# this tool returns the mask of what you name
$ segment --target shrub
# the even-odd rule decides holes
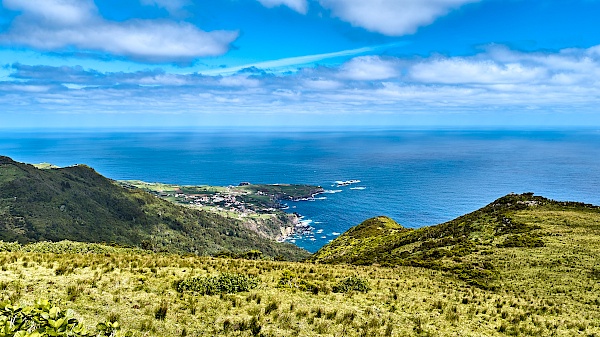
[[[126,337],[130,337],[134,334],[130,331],[126,332],[125,334],[121,334],[120,331],[120,326],[118,322],[117,322],[105,321],[107,322],[97,324],[96,328],[98,332],[98,336],[111,337],[122,336]]]
[[[67,287],[67,300],[69,301],[73,301],[73,302],[82,294],[83,290],[84,289],[80,286],[77,286],[71,285]]]
[[[257,250],[251,250],[240,254],[238,254],[238,258],[246,259],[251,260],[260,260],[263,254],[261,251]]]
[[[15,252],[20,250],[21,249],[21,245],[19,243],[15,242],[8,242],[0,241],[0,252]]]
[[[46,301],[37,301],[33,307],[24,307],[14,306],[7,302],[0,304],[0,324],[3,328],[2,333],[8,336],[20,335],[19,332],[36,332],[41,336],[45,336],[49,335],[56,336],[88,336],[87,332],[82,324],[77,321],[72,310],[63,311],[59,308],[51,305]]]
[[[297,277],[294,273],[287,269],[282,272],[282,275],[279,280],[278,283],[277,287],[280,288],[296,288],[296,281]]]
[[[529,234],[521,234],[519,235],[511,235],[506,238],[503,243],[497,245],[499,246],[497,247],[504,248],[520,247],[531,248],[544,247],[545,245],[544,241],[541,238],[533,236]]]
[[[161,302],[161,303],[158,308],[155,309],[155,318],[158,320],[165,320],[167,314],[168,308],[168,304],[165,302]]]
[[[257,287],[260,281],[255,277],[241,274],[235,274],[223,273],[217,276],[207,277],[196,277],[178,281],[174,285],[176,290],[181,293],[186,291],[195,292],[205,295],[210,295],[228,293],[246,292]]]
[[[350,291],[367,292],[370,290],[370,287],[367,280],[359,277],[349,277],[339,282],[333,286],[333,292],[340,293],[346,293]]]
[[[64,310],[51,304],[45,300],[37,300],[33,306],[25,307],[14,305],[8,302],[0,303],[0,325],[2,328],[0,332],[0,336],[36,336],[40,337],[53,336],[59,337],[66,336],[93,336],[86,329],[74,316],[74,312],[70,309]],[[124,336],[128,337],[132,336],[132,332],[121,333],[118,322],[107,322],[97,324],[98,336]]]
[[[70,270],[69,269],[68,267],[64,265],[61,265],[57,267],[55,271],[55,275],[58,276],[64,275],[68,275]]]
[[[279,305],[276,301],[270,301],[272,302],[268,303],[264,310],[264,314],[267,315],[268,315],[272,312],[278,309]]]

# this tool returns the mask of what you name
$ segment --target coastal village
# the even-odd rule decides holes
[[[120,181],[121,186],[131,189],[142,189],[166,200],[179,204],[221,214],[233,219],[237,219],[256,230],[283,242],[290,235],[298,234],[303,235],[311,232],[312,228],[307,224],[301,221],[302,217],[300,214],[283,212],[288,208],[284,201],[314,200],[315,195],[325,192],[321,186],[282,184],[253,184],[249,182],[243,182],[236,186],[185,186],[157,183],[149,183],[141,181]]]

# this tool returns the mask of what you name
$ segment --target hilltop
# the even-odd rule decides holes
[[[501,285],[506,276],[529,265],[553,267],[563,262],[565,256],[572,256],[567,265],[578,272],[589,273],[595,266],[593,261],[599,259],[598,241],[594,241],[600,234],[600,207],[576,202],[559,202],[529,193],[507,195],[478,210],[442,224],[418,229],[408,229],[385,217],[369,219],[340,236],[311,256],[310,260],[316,263],[421,267],[447,272],[472,285],[492,289]],[[517,260],[524,262],[507,268],[507,262]]]
[[[268,233],[278,233],[280,222],[264,221],[260,224],[275,226],[270,230],[258,231],[246,222],[204,210],[186,207],[164,200],[141,189],[127,189],[99,174],[90,167],[83,165],[61,168],[45,165],[46,169],[39,169],[31,165],[16,162],[7,157],[0,157],[0,240],[23,243],[68,240],[86,242],[99,242],[140,247],[156,251],[165,251],[181,253],[212,254],[224,251],[240,252],[258,250],[271,257],[280,256],[287,259],[299,259],[309,256],[307,252],[293,245],[277,243]],[[289,221],[283,216],[281,221]]]

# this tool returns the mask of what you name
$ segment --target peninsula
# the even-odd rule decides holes
[[[221,216],[242,221],[247,226],[261,235],[283,242],[287,237],[295,233],[305,233],[310,227],[300,221],[302,217],[299,213],[287,213],[283,211],[289,207],[284,202],[289,201],[312,200],[316,195],[324,193],[324,189],[319,186],[292,184],[254,184],[247,182],[243,182],[236,186],[188,186],[159,183],[150,183],[137,180],[131,180],[117,182],[122,186],[128,189],[140,189],[176,204],[215,213]]]

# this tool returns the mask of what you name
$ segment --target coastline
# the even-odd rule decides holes
[[[285,242],[296,243],[291,238],[297,235],[303,236],[306,235],[314,234],[314,227],[310,226],[311,221],[302,220],[306,217],[296,212],[289,213],[285,213],[293,217],[291,221],[292,221],[293,227],[290,227],[282,228],[282,235],[277,238],[277,242]],[[306,196],[298,198],[288,199],[295,202],[306,201],[314,201],[319,200],[315,197],[318,195],[327,193],[326,190],[319,186],[319,190],[308,197]],[[279,209],[284,211],[289,209],[289,205],[280,202],[283,200],[278,200],[283,207]]]
[[[303,221],[304,217],[298,213],[294,212],[295,213],[286,213],[292,218],[292,222],[293,226],[289,227],[282,227],[282,235],[275,240],[280,243],[287,242],[293,243],[290,238],[292,238],[297,235],[307,235],[313,233],[314,227],[310,226],[308,221]]]
[[[252,184],[244,181],[237,186],[186,186],[158,183],[152,183],[136,180],[130,180],[117,182],[122,186],[129,189],[142,189],[156,196],[176,204],[216,213],[240,222],[241,225],[263,236],[280,243],[287,242],[294,243],[291,238],[298,235],[310,235],[314,229],[310,225],[310,221],[304,220],[304,216],[296,212],[289,212],[290,207],[284,201],[316,201],[316,196],[327,192],[320,186],[283,184]]]

